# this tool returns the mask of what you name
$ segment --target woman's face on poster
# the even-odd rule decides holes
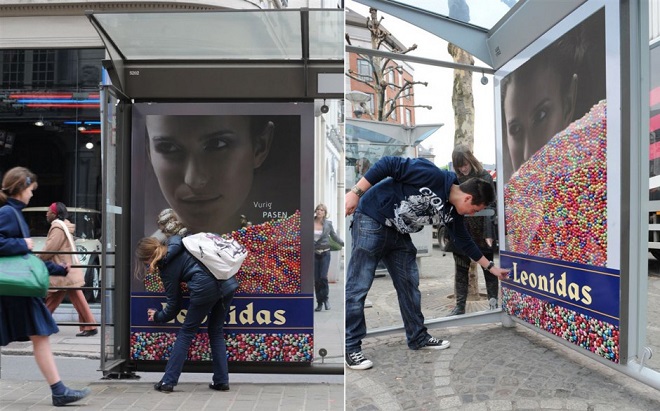
[[[570,96],[562,96],[558,74],[548,68],[539,68],[529,75],[514,79],[508,84],[503,103],[505,115],[505,131],[510,155],[514,172],[536,152],[544,146],[554,135],[567,127],[572,115],[574,98]],[[574,93],[575,89],[571,88],[570,93]]]
[[[146,118],[150,159],[161,190],[166,200],[179,216],[183,223],[193,231],[210,231],[209,223],[214,227],[233,226],[232,222],[223,220],[235,217],[247,197],[252,185],[254,170],[260,166],[267,157],[272,137],[272,124],[267,125],[259,136],[251,136],[250,118],[246,116],[159,116],[153,115]]]

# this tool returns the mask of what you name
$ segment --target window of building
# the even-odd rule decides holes
[[[405,109],[405,124],[407,125],[411,125],[412,123],[412,119],[411,121],[412,115],[412,113],[410,109]]]
[[[369,112],[374,115],[376,115],[375,111],[374,100],[374,94],[372,93],[367,93],[370,97],[367,103],[366,104],[369,109]]]
[[[359,59],[357,60],[358,70],[358,74],[362,79],[363,80],[370,81],[373,79],[372,76],[372,67],[369,61],[365,59]]]
[[[43,49],[41,50],[34,50],[33,54],[32,73],[32,86],[38,88],[51,87],[54,85],[55,75],[55,50],[49,49]]]
[[[24,76],[25,50],[2,50],[0,57],[2,60],[2,80],[3,88],[16,88],[23,87],[24,83]]]

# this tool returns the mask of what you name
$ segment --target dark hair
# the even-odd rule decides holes
[[[484,179],[474,177],[476,178],[471,178],[460,184],[459,187],[463,192],[472,196],[472,201],[470,202],[474,205],[490,205],[495,199],[495,194],[492,185]]]
[[[479,174],[483,171],[483,166],[476,158],[469,148],[465,145],[459,144],[454,149],[452,153],[452,165],[455,171],[458,172],[458,168],[466,164],[466,163],[470,165],[471,169],[470,173],[474,173]]]
[[[61,220],[63,220],[67,219],[69,215],[68,212],[67,208],[64,203],[60,202],[56,202],[55,204],[56,208],[56,217]]]
[[[8,197],[13,197],[19,194],[28,188],[32,184],[34,183],[36,188],[37,178],[35,174],[25,167],[14,167],[6,172],[2,180],[2,184],[0,188],[0,204],[5,204]]]

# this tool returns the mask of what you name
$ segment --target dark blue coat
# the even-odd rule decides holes
[[[218,280],[209,273],[187,250],[183,244],[181,236],[173,236],[168,239],[168,250],[166,255],[158,264],[160,275],[164,285],[167,300],[165,308],[154,315],[154,322],[167,322],[173,319],[180,311],[183,298],[180,286],[180,282],[186,282],[190,293],[190,302],[205,303],[221,299],[223,295],[227,295],[234,292],[238,287],[238,281],[233,277],[227,280]],[[217,281],[222,281],[221,294],[218,293],[216,285]]]
[[[449,201],[451,186],[459,183],[456,173],[439,169],[435,164],[424,158],[406,158],[386,156],[379,159],[363,176],[372,186],[363,196],[359,202],[356,211],[366,215],[384,225],[389,226],[404,234],[422,231],[423,225],[444,224],[448,226],[450,235],[454,241],[455,247],[475,261],[479,260],[483,255],[465,227],[464,217],[458,213]]]
[[[29,228],[23,217],[21,210],[27,205],[13,198],[8,198],[7,206],[0,207],[0,256],[7,256],[22,255],[30,253],[23,232],[25,232],[29,238]],[[65,275],[65,269],[61,266],[50,261],[45,263],[50,275]],[[12,207],[18,211],[19,219],[11,209]],[[22,225],[24,230],[20,230]]]
[[[29,237],[29,231],[27,225],[23,219],[21,211],[26,205],[19,201],[12,198],[8,198],[7,207],[0,207],[0,255],[5,256],[23,255],[30,252],[24,238],[25,237],[21,230],[21,224],[23,224],[25,231]],[[10,208],[16,209],[20,218],[20,223],[16,215]]]
[[[36,297],[22,297],[0,296],[0,347],[15,341],[28,341],[31,336],[47,336],[58,332],[58,328],[51,314],[45,305],[42,298]],[[0,207],[0,256],[24,255],[29,252],[21,226],[25,229],[25,233],[29,236],[27,225],[20,211],[27,205],[17,200],[10,198],[6,206]],[[64,269],[56,264],[51,263],[52,268],[58,268],[64,274]],[[18,218],[11,208],[19,211]]]

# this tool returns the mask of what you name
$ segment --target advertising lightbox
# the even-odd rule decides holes
[[[500,216],[501,260],[502,267],[512,269],[510,278],[502,282],[503,308],[505,312],[612,362],[619,363],[620,275],[620,150],[619,41],[618,2],[589,1],[556,25],[498,71],[496,89],[501,104],[498,108],[500,169],[503,184],[498,194],[504,205],[504,215]]]
[[[240,285],[229,309],[224,328],[229,362],[312,362],[314,353],[313,316],[312,234],[313,182],[311,177],[313,164],[313,103],[135,103],[133,107],[133,116],[131,149],[133,179],[131,189],[131,231],[132,251],[140,238],[151,236],[163,239],[174,214],[186,231],[173,233],[185,235],[200,232],[211,232],[235,239],[247,248],[248,254],[236,277]],[[130,359],[138,361],[167,360],[177,333],[183,323],[189,299],[185,284],[181,284],[183,300],[181,312],[170,323],[160,324],[148,320],[147,309],[164,307],[167,300],[159,274],[137,266],[133,257],[130,300]],[[188,361],[210,361],[209,339],[204,322],[189,350]]]

